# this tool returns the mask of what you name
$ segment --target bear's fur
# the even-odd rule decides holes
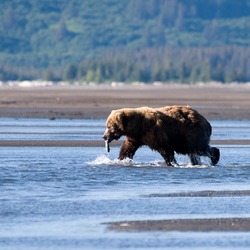
[[[212,164],[216,164],[219,160],[220,154],[219,149],[209,146],[210,138],[212,130],[210,123],[201,115],[195,110],[187,106],[166,106],[168,107],[157,108],[155,109],[147,107],[143,107],[134,109],[126,108],[125,109],[113,110],[106,120],[106,130],[103,137],[106,142],[109,143],[114,140],[118,140],[122,136],[126,136],[120,151],[119,159],[130,158],[132,159],[137,149],[142,146],[146,145],[160,153],[164,159],[167,165],[172,166],[172,163],[175,163],[174,152],[181,154],[187,154],[190,158],[192,164],[195,165],[200,163],[200,156],[208,156],[211,160]]]

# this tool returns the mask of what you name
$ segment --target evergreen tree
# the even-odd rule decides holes
[[[73,81],[71,80],[76,80],[77,74],[77,70],[78,70],[76,66],[74,64],[70,64],[66,69],[64,75],[64,80]]]

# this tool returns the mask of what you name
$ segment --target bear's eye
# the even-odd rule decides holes
[[[114,126],[107,126],[107,129],[112,132],[115,130]]]

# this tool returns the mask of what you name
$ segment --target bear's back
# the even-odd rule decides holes
[[[175,121],[184,125],[184,124],[188,125],[195,124],[207,123],[207,120],[195,110],[191,108],[188,106],[165,106],[167,107],[158,108],[157,110],[163,113],[168,118],[174,122]]]

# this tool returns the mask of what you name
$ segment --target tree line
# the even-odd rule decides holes
[[[124,82],[131,82],[138,81],[148,83],[157,81],[164,82],[183,82],[188,83],[204,81],[205,82],[211,81],[228,82],[250,82],[250,47],[240,47],[228,46],[230,47],[206,48],[162,48],[129,50],[123,53],[119,49],[110,51],[97,60],[85,60],[79,65],[70,64],[65,68],[63,76],[64,80],[71,81],[97,82],[97,83],[113,81]]]
[[[224,47],[209,48],[205,47],[201,48],[179,48],[175,47],[171,48],[165,47],[133,49],[122,50],[118,49],[111,49],[96,60],[84,60],[78,64],[71,63],[63,68],[54,68],[46,69],[42,72],[34,67],[29,69],[20,67],[15,68],[7,66],[0,68],[0,79],[5,80],[17,80],[36,79],[38,78],[51,81],[88,82],[102,83],[115,81],[120,82],[133,82],[137,81],[142,82],[149,83],[157,81],[164,82],[179,82],[186,83],[215,81],[224,82],[250,82],[250,47],[244,47],[228,46]]]
[[[191,82],[216,80],[224,82],[233,81],[249,82],[250,0],[210,0],[206,1],[194,0],[126,0],[122,1],[112,0],[59,0],[44,1],[34,0],[2,0],[0,6],[0,80],[5,81],[9,80],[44,79],[56,81],[64,80],[71,81],[101,82],[114,81],[137,81],[150,82],[157,81],[168,82],[172,81]]]

